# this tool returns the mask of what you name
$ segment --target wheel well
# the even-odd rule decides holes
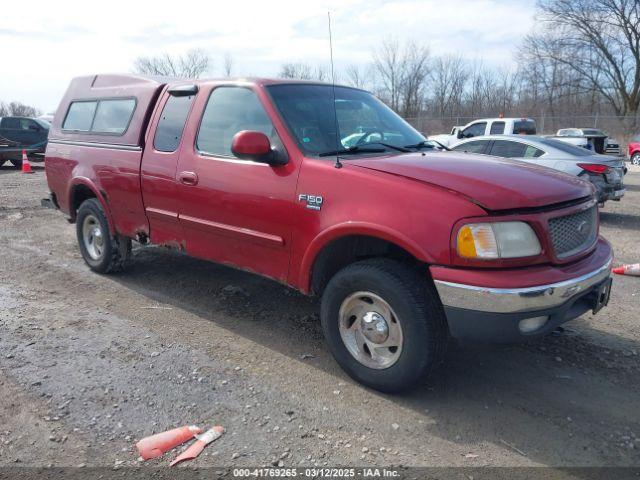
[[[90,188],[85,185],[80,184],[75,187],[72,194],[71,202],[71,206],[70,210],[72,218],[75,220],[76,214],[78,209],[83,202],[88,199],[93,198],[97,198],[96,194]]]
[[[352,263],[370,258],[379,257],[390,258],[417,266],[423,264],[406,250],[391,242],[375,237],[355,235],[335,239],[323,248],[314,261],[311,274],[311,292],[317,295],[321,294],[329,281],[337,272]]]

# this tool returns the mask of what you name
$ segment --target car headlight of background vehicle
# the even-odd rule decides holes
[[[476,223],[464,225],[458,232],[457,239],[457,250],[460,257],[472,259],[492,259],[528,257],[541,254],[541,246],[537,236],[529,224],[518,221],[508,222]]]

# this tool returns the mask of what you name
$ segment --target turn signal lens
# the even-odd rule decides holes
[[[467,258],[499,258],[495,236],[490,224],[470,224],[463,226],[458,235],[458,251],[460,256]]]
[[[457,243],[458,255],[464,258],[479,259],[517,258],[537,255],[541,253],[541,246],[535,232],[526,222],[504,222],[469,224],[463,226],[458,232]]]

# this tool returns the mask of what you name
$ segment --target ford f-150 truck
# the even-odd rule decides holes
[[[347,374],[370,387],[389,392],[407,389],[426,377],[442,360],[449,338],[511,341],[539,336],[588,311],[596,312],[606,305],[610,295],[612,249],[599,235],[599,218],[592,185],[557,171],[505,159],[464,153],[440,151],[374,96],[358,89],[310,82],[260,79],[179,81],[117,75],[99,75],[73,79],[54,118],[46,152],[46,171],[52,202],[75,223],[80,251],[89,268],[102,274],[123,268],[131,255],[131,240],[177,248],[193,256],[256,272],[308,294],[320,296],[320,319],[329,349]]]

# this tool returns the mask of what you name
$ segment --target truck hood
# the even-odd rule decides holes
[[[580,179],[552,169],[496,157],[456,152],[440,152],[436,153],[414,153],[384,157],[349,159],[348,164],[368,169],[406,177],[454,191],[467,197],[484,208],[491,211],[541,207],[574,200],[593,195],[593,188],[591,184]]]

